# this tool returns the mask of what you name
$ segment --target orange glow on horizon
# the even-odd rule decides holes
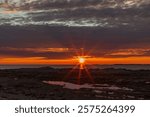
[[[15,57],[12,58],[8,57],[0,57],[0,64],[13,64],[11,65],[16,64],[50,64],[55,65],[53,64],[58,65],[56,64],[61,65],[59,64],[64,65],[75,64],[79,63],[83,63],[85,62],[85,58],[75,59],[76,58],[71,59],[73,58],[63,59],[48,59],[44,57],[21,57],[23,58]],[[134,57],[118,58],[101,58],[103,57],[99,58],[86,58],[86,64],[150,64],[150,57],[148,56],[144,56],[146,57]]]

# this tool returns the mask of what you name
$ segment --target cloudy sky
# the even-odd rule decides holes
[[[71,63],[73,56],[75,56],[81,52],[81,48],[84,48],[84,51],[87,56],[91,56],[87,59],[90,59],[96,63],[109,64],[122,63],[120,64],[129,63],[150,63],[150,11],[150,0],[0,0],[0,64],[21,64],[54,63],[59,63],[60,60],[63,63]]]

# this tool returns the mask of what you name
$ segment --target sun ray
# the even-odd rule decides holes
[[[79,69],[78,79],[76,80],[78,80],[78,84],[80,84],[80,80],[82,72],[82,69]]]
[[[76,64],[69,72],[65,77],[65,79],[68,78],[75,69],[78,68],[79,64]]]
[[[72,71],[69,71],[69,72],[65,78],[67,78],[74,72],[74,70],[76,74],[77,71],[75,71],[76,70],[78,70],[77,80],[78,84],[80,84],[80,82],[82,79],[80,78],[83,78],[88,77],[93,84],[94,82],[92,76],[89,70],[86,65],[87,64],[86,60],[88,60],[86,59],[90,57],[86,55],[85,57],[84,53],[85,55],[84,50],[84,48],[81,48],[80,50],[80,54],[79,55],[81,56],[77,56],[73,57],[75,58],[75,61],[76,59],[78,63],[70,70]],[[84,73],[85,73],[85,75],[81,75]]]
[[[86,66],[85,65],[85,70],[88,76],[92,82],[93,84],[94,82],[94,81],[91,74]]]

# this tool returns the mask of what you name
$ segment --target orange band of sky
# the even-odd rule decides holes
[[[66,65],[71,64],[75,64],[79,61],[76,59],[70,59],[72,58],[68,59],[47,59],[43,57],[29,57],[25,58],[0,58],[0,64],[56,64],[60,65],[61,63],[61,65],[66,64]],[[150,58],[149,56],[147,57],[135,57],[119,58],[87,58],[86,61],[87,64],[150,64]]]

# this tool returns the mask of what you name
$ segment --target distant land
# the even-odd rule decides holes
[[[142,70],[140,69],[146,70],[150,70],[150,64],[118,64],[106,65],[100,64],[102,65],[98,64],[94,64],[96,65],[87,65],[87,67],[92,69],[93,67],[93,69],[97,68],[101,69],[110,68],[122,69],[137,70]],[[12,69],[27,68],[36,68],[50,66],[54,68],[71,68],[75,66],[73,65],[0,65],[0,69]]]

